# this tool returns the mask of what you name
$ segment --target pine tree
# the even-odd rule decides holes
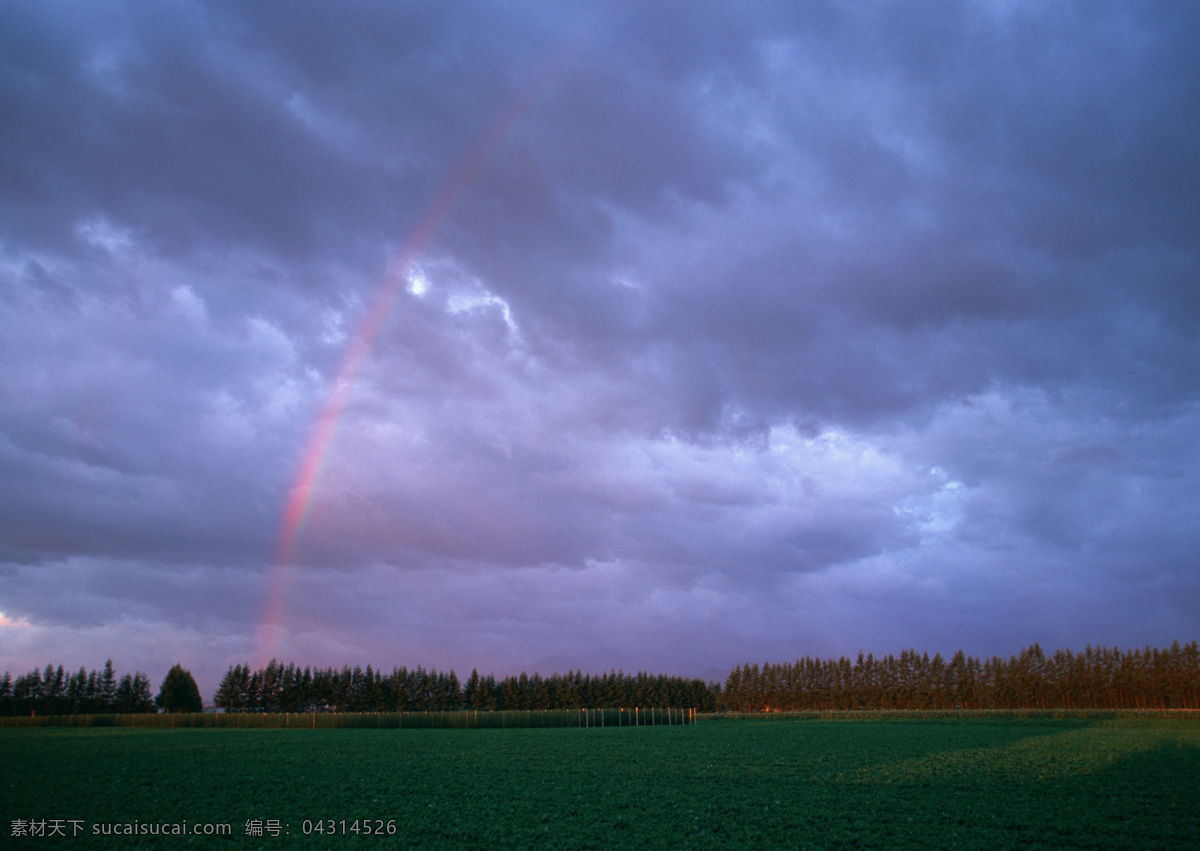
[[[118,682],[116,690],[116,697],[117,711],[123,713],[129,713],[133,698],[133,674],[125,673]]]
[[[130,713],[147,713],[154,711],[154,703],[151,692],[151,685],[149,679],[144,673],[139,671],[134,674]]]
[[[480,686],[481,680],[477,670],[474,667],[466,683],[463,698],[465,707],[469,709],[477,709],[481,703]]]
[[[72,707],[71,712],[78,714],[90,714],[93,710],[88,695],[88,675],[86,669],[81,667],[70,679],[67,686],[67,697]]]
[[[117,682],[111,658],[105,661],[104,667],[98,679],[98,697],[100,705],[99,712],[112,713],[117,711]]]
[[[229,668],[219,684],[214,696],[214,705],[228,711],[242,708],[241,702],[242,678],[242,666],[234,665]]]

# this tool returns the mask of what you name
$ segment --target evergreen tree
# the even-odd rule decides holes
[[[126,673],[119,679],[116,689],[116,697],[117,711],[123,713],[127,713],[131,710],[128,707],[132,704],[134,687],[133,682],[133,675]]]
[[[105,661],[104,667],[98,679],[98,690],[99,712],[112,713],[117,711],[117,682],[111,658]]]
[[[45,714],[42,702],[42,679],[39,671],[35,670],[30,673],[17,678],[13,685],[13,697],[16,714],[25,715],[39,712]]]
[[[72,708],[72,712],[79,714],[88,714],[93,712],[87,690],[88,678],[86,669],[82,667],[69,680],[67,688],[67,696]]]
[[[154,711],[154,702],[152,697],[150,681],[146,675],[139,671],[134,674],[129,713],[147,713]]]
[[[479,709],[481,696],[480,691],[481,680],[477,670],[474,667],[466,683],[463,698],[464,706],[469,709]]]
[[[176,664],[170,670],[163,681],[158,695],[155,701],[159,708],[166,712],[201,712],[203,707],[198,688],[192,675],[180,665]]]
[[[233,711],[243,708],[241,697],[241,693],[243,681],[242,674],[242,665],[233,665],[227,671],[220,682],[214,696],[214,705],[227,711]]]

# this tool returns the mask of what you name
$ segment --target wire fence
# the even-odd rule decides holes
[[[687,726],[696,724],[698,714],[695,708],[632,707],[623,708],[536,710],[457,710],[421,712],[361,713],[321,712],[259,713],[255,712],[62,715],[0,717],[0,727],[115,727],[170,728],[328,729],[347,728],[420,729],[519,728],[574,728],[596,729],[661,726]]]

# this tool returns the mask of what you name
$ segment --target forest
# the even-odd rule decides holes
[[[118,680],[110,658],[101,671],[81,669],[77,673],[66,672],[62,666],[47,665],[44,671],[34,670],[13,680],[7,670],[0,680],[0,715],[79,715],[116,713],[125,714],[147,713],[156,711],[149,680],[144,673],[124,674]]]
[[[386,674],[371,667],[303,668],[273,660],[257,671],[242,663],[229,667],[218,687],[212,705],[229,712],[406,712],[472,710],[542,710],[589,708],[693,708],[703,712],[1067,709],[1155,710],[1200,709],[1200,649],[1195,641],[1182,646],[1176,641],[1167,648],[1057,650],[1048,655],[1035,643],[1006,659],[996,655],[985,660],[956,651],[949,659],[912,650],[881,657],[860,653],[855,658],[819,659],[806,656],[789,663],[742,664],[731,671],[723,685],[669,675],[613,671],[597,675],[575,671],[547,676],[523,673],[499,679],[473,671],[464,683],[453,670],[398,667]],[[147,676],[140,672],[117,677],[110,659],[101,670],[71,672],[50,665],[13,679],[7,671],[0,680],[0,715],[132,714],[157,711]]]
[[[596,676],[576,671],[544,677],[536,673],[496,679],[493,675],[481,676],[475,669],[463,684],[454,672],[398,667],[388,675],[371,668],[313,669],[281,664],[273,660],[265,668],[252,672],[247,665],[235,665],[228,670],[217,690],[213,703],[227,711],[299,712],[318,711],[383,712],[440,711],[463,709],[488,710],[525,710],[626,707],[691,708],[714,711],[720,687],[701,680],[640,672],[634,675],[614,671]]]
[[[874,709],[882,710],[973,709],[1200,709],[1200,651],[1195,640],[1182,647],[1176,640],[1168,649],[1121,650],[1087,647],[1079,653],[1059,649],[1048,655],[1035,643],[1006,660],[998,656],[982,661],[959,650],[948,660],[910,650],[880,658],[859,653],[855,660],[802,658],[786,664],[744,664],[730,672],[718,701],[722,709],[739,712]]]

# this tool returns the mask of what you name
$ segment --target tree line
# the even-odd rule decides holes
[[[142,713],[155,711],[155,704],[151,696],[150,682],[144,673],[125,674],[118,679],[109,658],[101,671],[81,669],[74,673],[65,671],[63,667],[47,665],[44,671],[34,670],[13,680],[7,670],[0,680],[0,715],[62,715],[79,714]]]
[[[452,670],[397,667],[387,674],[370,667],[302,668],[274,660],[256,671],[244,664],[231,666],[220,682],[213,703],[229,712],[429,712],[465,710],[536,710],[626,708],[694,708],[702,712],[964,709],[1200,709],[1200,646],[1174,641],[1169,648],[1120,649],[1088,646],[1080,653],[1059,649],[1048,655],[1035,643],[1006,659],[995,655],[985,660],[956,651],[950,659],[910,650],[877,658],[860,652],[854,660],[804,657],[790,663],[743,664],[730,672],[723,686],[698,679],[613,671],[598,676],[575,671],[547,676],[524,673],[499,679],[473,671],[464,683]],[[69,715],[201,711],[200,695],[191,674],[176,664],[166,676],[156,698],[151,698],[150,681],[142,671],[117,677],[110,658],[101,670],[71,672],[50,665],[13,679],[8,671],[0,679],[0,715]]]
[[[996,655],[984,661],[958,651],[949,659],[909,650],[879,658],[859,653],[856,658],[816,659],[807,656],[790,663],[744,664],[730,673],[719,696],[719,708],[729,711],[888,709],[1200,709],[1200,651],[1195,640],[1183,646],[1176,640],[1168,649],[1147,648],[1124,651],[1088,646],[1080,653],[1058,649],[1048,656],[1036,642],[1006,660]]]
[[[311,712],[315,711],[380,712],[444,711],[465,709],[486,710],[534,710],[633,707],[687,707],[712,712],[716,707],[720,687],[701,680],[640,672],[635,675],[614,671],[596,676],[577,671],[545,677],[523,673],[498,680],[492,675],[481,676],[476,670],[462,683],[453,670],[396,667],[388,675],[370,666],[316,669],[271,661],[266,667],[252,672],[248,665],[233,665],[223,677],[213,703],[229,712]]]
[[[0,716],[27,715],[82,715],[143,714],[161,710],[167,712],[201,712],[203,707],[199,691],[192,675],[178,664],[172,667],[164,679],[157,696],[152,699],[149,678],[143,673],[124,674],[118,679],[114,670],[112,660],[108,659],[101,671],[81,669],[76,673],[67,673],[62,666],[47,665],[44,671],[34,670],[13,680],[10,673],[6,671],[0,681]]]

